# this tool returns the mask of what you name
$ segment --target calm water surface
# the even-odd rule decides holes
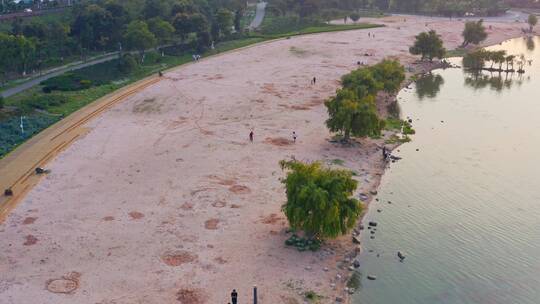
[[[374,220],[379,224],[373,240],[365,230],[362,238],[365,251],[361,257],[361,287],[355,296],[355,304],[417,304],[430,303],[540,304],[540,39],[527,40],[521,37],[491,48],[503,49],[512,54],[523,54],[534,62],[526,66],[524,76],[499,74],[472,77],[460,69],[438,70],[411,89],[402,91],[399,96],[402,116],[412,118],[416,133],[412,142],[402,145],[396,153],[404,159],[393,164],[384,177],[379,192],[379,202],[374,201],[365,221]],[[396,256],[398,250],[405,252],[406,258],[402,264]],[[365,278],[369,274],[378,276],[376,281],[370,281]]]

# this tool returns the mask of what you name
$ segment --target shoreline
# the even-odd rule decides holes
[[[385,171],[377,140],[362,140],[351,149],[328,143],[329,134],[323,123],[327,113],[321,103],[338,87],[337,78],[356,67],[356,57],[363,52],[378,53],[366,59],[370,65],[388,56],[400,57],[402,64],[410,64],[414,58],[402,50],[407,39],[424,27],[421,17],[399,38],[397,27],[404,26],[389,19],[388,28],[373,29],[382,40],[372,41],[374,52],[355,42],[368,40],[364,31],[292,38],[242,51],[236,54],[206,61],[168,71],[166,79],[131,96],[87,124],[92,130],[71,145],[50,164],[52,172],[34,188],[0,228],[0,244],[7,258],[4,265],[10,282],[0,294],[19,299],[52,296],[61,304],[69,302],[91,303],[113,301],[124,297],[169,302],[175,297],[176,291],[188,288],[197,292],[208,302],[224,301],[223,292],[234,287],[246,289],[256,283],[265,302],[301,303],[303,292],[311,290],[333,299],[343,293],[343,287],[350,272],[343,258],[351,249],[351,234],[341,237],[319,252],[313,253],[284,248],[286,222],[278,208],[284,194],[276,161],[297,154],[304,160],[342,161],[360,174],[359,193],[378,188]],[[49,280],[66,276],[67,271],[80,273],[82,288],[97,292],[85,295],[77,291],[65,297],[50,294],[42,285]],[[300,134],[299,145],[285,144],[273,139],[288,138],[291,129]],[[256,142],[252,145],[244,143],[245,129],[255,128]],[[513,25],[497,37],[506,39],[518,32],[517,26]],[[317,75],[317,87],[307,85],[306,75]],[[29,265],[41,258],[48,258],[37,270]],[[106,271],[112,267],[125,277],[117,278]],[[333,288],[328,282],[336,282],[335,274],[344,274]],[[53,227],[69,228],[67,236]],[[457,35],[455,28],[444,35]],[[100,284],[107,284],[111,288],[99,289]],[[215,286],[211,292],[202,289],[208,286]],[[448,21],[437,25],[444,30]],[[30,217],[36,223],[24,224]],[[370,195],[364,212],[369,209]]]
[[[440,61],[424,62],[417,61],[412,64],[420,64],[424,65],[420,71],[408,74],[401,86],[400,90],[394,95],[390,96],[390,104],[385,105],[384,97],[378,96],[377,103],[378,109],[381,104],[388,106],[391,104],[399,104],[397,97],[401,91],[417,81],[412,78],[419,77],[439,69],[453,68],[457,68],[461,69],[461,67],[454,67]],[[358,220],[356,227],[347,235],[350,239],[359,238],[366,225],[363,222],[373,200],[376,196],[384,175],[389,165],[388,163],[381,171],[374,174],[378,177],[376,183],[365,192],[358,193],[361,195],[365,195],[369,198],[364,201],[364,210]],[[353,240],[349,245],[349,249],[346,254],[341,257],[343,261],[348,261],[350,267],[355,267],[350,264],[360,257],[363,248],[361,243],[357,243]],[[354,290],[351,294],[346,286],[348,282],[357,271],[356,266],[354,270],[344,267],[350,271],[340,286],[343,291],[340,296],[346,304],[351,304],[353,296],[359,290]],[[507,38],[500,41],[488,44],[481,44],[468,49],[464,52],[469,52],[478,49],[485,48],[497,45],[505,41],[525,37],[522,35],[509,38]],[[391,153],[403,144],[407,144],[409,142],[401,142],[388,145],[390,144],[384,144]],[[391,135],[398,135],[399,131],[387,131]],[[464,56],[453,56],[461,59]],[[388,114],[383,117],[388,118]]]

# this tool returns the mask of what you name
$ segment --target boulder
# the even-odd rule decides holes
[[[376,280],[376,276],[374,275],[367,275],[367,278],[370,280]]]
[[[358,268],[360,267],[360,263],[359,260],[354,260],[353,263],[353,267]]]
[[[378,226],[377,225],[377,223],[373,221],[370,221],[369,224],[369,226],[374,227]]]

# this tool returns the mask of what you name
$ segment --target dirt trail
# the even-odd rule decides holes
[[[318,160],[331,164],[341,164],[355,171],[360,182],[359,192],[368,193],[377,187],[384,169],[380,149],[385,140],[362,140],[351,148],[330,143],[331,136],[323,124],[327,116],[323,103],[339,85],[339,77],[357,67],[358,60],[371,65],[388,56],[397,57],[410,68],[416,68],[407,50],[415,35],[431,27],[443,35],[447,48],[452,49],[461,42],[462,22],[444,19],[392,18],[376,19],[388,26],[381,28],[295,37],[236,51],[172,70],[160,81],[149,79],[131,92],[123,90],[95,104],[39,135],[0,163],[0,187],[14,186],[16,196],[4,205],[14,209],[0,226],[0,299],[7,304],[33,302],[61,304],[74,303],[226,303],[232,288],[238,289],[242,303],[248,300],[253,284],[259,285],[260,303],[303,303],[302,292],[312,290],[325,296],[323,303],[334,303],[335,297],[343,294],[343,281],[348,275],[347,264],[342,268],[343,254],[353,246],[349,236],[328,243],[317,253],[301,252],[285,247],[286,222],[279,208],[285,199],[278,162],[283,159]],[[522,24],[488,23],[491,27],[488,45],[519,35]],[[49,161],[50,174],[40,180],[32,174],[33,167]],[[247,138],[251,129],[255,134],[253,144]],[[309,85],[313,76],[317,76],[317,85]],[[293,130],[298,135],[296,142],[291,142]],[[368,31],[376,35],[375,39],[367,36]]]

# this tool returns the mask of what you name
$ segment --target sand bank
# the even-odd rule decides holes
[[[415,59],[407,53],[415,35],[429,28],[436,29],[443,37],[447,49],[455,48],[461,41],[462,22],[445,19],[389,17],[375,21],[388,25],[383,28],[312,35],[277,41],[212,58],[167,72],[164,79],[136,93],[85,125],[90,131],[73,142],[47,166],[52,172],[31,189],[0,227],[0,298],[3,303],[31,303],[38,299],[43,303],[227,303],[229,291],[236,287],[244,304],[254,284],[259,286],[260,303],[303,303],[301,292],[312,290],[324,296],[323,303],[330,303],[343,294],[343,283],[350,271],[337,267],[353,246],[349,235],[330,242],[319,253],[301,252],[284,246],[287,224],[280,208],[285,198],[278,161],[289,157],[309,161],[319,160],[331,163],[342,160],[344,166],[357,172],[360,183],[359,194],[376,189],[384,170],[380,149],[385,140],[366,139],[349,148],[328,142],[331,136],[323,124],[327,116],[323,103],[338,87],[340,76],[358,67],[357,60],[371,65],[390,55],[410,66]],[[520,35],[521,23],[488,23],[492,28],[486,44],[493,44]],[[248,142],[249,130],[255,130],[255,143]],[[300,135],[296,143],[289,142],[293,131]],[[368,38],[367,31],[375,34],[375,38]],[[309,84],[315,75],[318,84]]]

